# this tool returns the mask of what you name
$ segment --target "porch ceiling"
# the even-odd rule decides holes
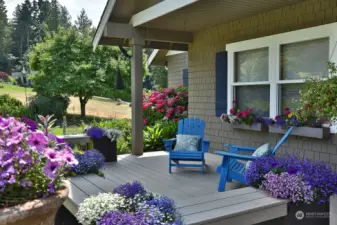
[[[142,24],[137,24],[141,27],[152,28],[158,28],[168,30],[177,31],[194,32],[225,22],[251,16],[260,13],[284,7],[288,5],[304,1],[302,0],[227,0],[199,0],[194,3],[152,20]]]

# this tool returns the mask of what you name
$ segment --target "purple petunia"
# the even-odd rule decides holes
[[[51,179],[55,179],[58,175],[58,170],[61,166],[59,162],[55,161],[50,161],[44,166],[43,170],[46,175]]]
[[[36,131],[38,126],[37,127],[37,123],[34,121],[26,117],[24,117],[22,118],[23,122],[25,122],[31,131]]]
[[[18,120],[12,117],[8,117],[4,118],[0,116],[0,193],[0,199],[4,200],[0,202],[0,208],[22,203],[31,200],[31,196],[36,196],[43,197],[54,193],[61,183],[60,179],[64,174],[66,169],[71,167],[77,163],[69,146],[57,145],[53,138],[46,136],[42,131],[34,131],[33,127],[28,125],[31,121],[26,119]],[[18,200],[22,198],[22,202],[12,202],[8,204],[6,200],[9,196],[16,196]],[[23,191],[18,191],[20,186]]]

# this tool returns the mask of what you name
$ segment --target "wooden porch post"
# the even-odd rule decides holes
[[[144,40],[140,39],[133,38],[131,41],[132,51],[132,59],[131,78],[132,112],[132,155],[143,155],[143,116],[142,105],[143,97],[142,99],[143,89],[143,52]]]

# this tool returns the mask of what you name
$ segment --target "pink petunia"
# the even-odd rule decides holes
[[[58,162],[48,161],[48,163],[44,166],[43,171],[47,177],[52,178],[50,179],[55,179],[58,175],[58,170],[61,166]]]
[[[40,131],[35,131],[37,132],[33,132],[27,139],[27,144],[34,150],[38,152],[43,152],[46,147],[48,144],[48,140],[46,136]]]

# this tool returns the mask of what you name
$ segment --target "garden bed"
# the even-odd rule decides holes
[[[231,124],[231,126],[235,129],[247,130],[258,131],[268,131],[268,126],[265,125],[260,123],[257,123],[250,126],[245,124]]]
[[[295,136],[307,137],[311,138],[324,139],[328,139],[330,136],[330,128],[321,128],[303,127],[295,127],[291,133],[290,135]],[[271,126],[269,126],[269,132],[272,133],[284,134],[286,131],[287,130],[281,127]]]

